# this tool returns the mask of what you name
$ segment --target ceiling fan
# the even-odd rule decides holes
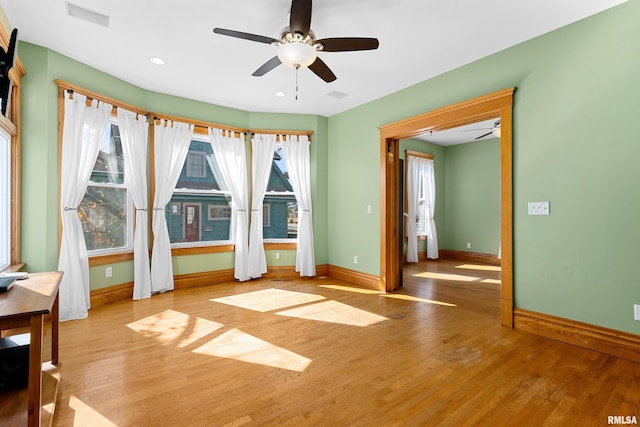
[[[474,140],[478,140],[483,138],[489,135],[493,134],[497,137],[500,137],[500,131],[501,129],[500,124],[500,120],[497,120],[491,128],[483,128],[467,129],[462,131],[465,132],[472,131],[485,130],[489,130],[489,132],[475,138],[474,139]]]
[[[318,52],[335,52],[373,50],[378,48],[380,42],[375,38],[348,37],[338,38],[328,38],[316,40],[314,32],[310,29],[312,8],[312,0],[292,0],[290,12],[290,21],[289,26],[283,29],[279,39],[221,28],[213,28],[214,33],[247,40],[278,46],[278,54],[269,60],[252,73],[252,76],[262,76],[282,63],[296,69],[307,67],[324,81],[328,83],[333,81],[337,78],[328,66],[317,56]]]

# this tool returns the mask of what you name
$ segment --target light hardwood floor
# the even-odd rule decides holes
[[[635,363],[499,326],[499,272],[458,262],[422,262],[405,269],[405,286],[396,294],[384,295],[328,278],[313,280],[265,280],[209,286],[171,292],[140,301],[126,301],[92,309],[88,319],[61,323],[62,378],[54,422],[56,426],[430,426],[490,425],[494,426],[551,425],[567,426],[606,425],[608,416],[640,416],[640,365]]]

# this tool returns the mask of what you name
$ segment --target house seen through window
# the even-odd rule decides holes
[[[283,151],[282,146],[277,146],[274,153],[271,170],[263,203],[263,238],[267,241],[270,239],[296,239],[298,227],[298,207],[295,195],[290,182]]]
[[[165,211],[169,231],[170,241],[174,246],[191,246],[231,240],[230,229],[231,220],[230,193],[225,186],[218,169],[211,145],[206,138],[199,139],[197,136],[191,141],[188,153],[172,197]]]

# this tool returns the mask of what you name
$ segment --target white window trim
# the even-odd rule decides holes
[[[0,128],[0,137],[2,140],[0,143],[0,170],[2,174],[0,178],[0,234],[8,237],[0,242],[0,271],[11,264],[11,233],[12,229],[11,214],[11,183],[12,179],[11,160],[12,137],[5,130]]]

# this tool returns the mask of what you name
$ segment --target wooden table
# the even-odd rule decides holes
[[[51,342],[51,363],[58,364],[59,324],[59,287],[63,272],[47,272],[45,273],[30,273],[27,279],[17,280],[12,289],[5,293],[0,294],[0,330],[29,327],[30,331],[29,366],[27,417],[29,426],[39,426],[40,422],[42,399],[41,395],[42,381],[42,350],[44,338],[44,315],[51,314],[52,337]]]

